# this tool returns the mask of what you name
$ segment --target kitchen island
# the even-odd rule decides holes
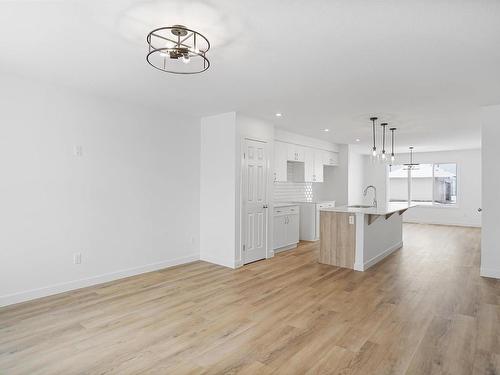
[[[403,246],[402,229],[402,214],[410,208],[416,206],[405,203],[390,203],[385,207],[380,208],[365,206],[345,206],[321,209],[320,216],[320,248],[319,263],[354,269],[358,271],[364,271]]]

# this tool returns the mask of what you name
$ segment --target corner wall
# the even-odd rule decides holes
[[[201,118],[200,185],[200,259],[213,263],[233,268],[235,267],[235,251],[237,222],[235,216],[237,204],[236,190],[238,185],[237,168],[235,155],[237,134],[236,123],[236,113],[232,112],[223,114]]]
[[[72,90],[36,84],[32,81],[2,77],[0,99],[3,104],[0,116],[0,228],[0,305],[5,305],[125,277],[199,259],[199,119],[170,115],[143,107],[80,93]],[[81,264],[74,264],[75,253],[81,253]]]
[[[498,172],[498,163],[500,159],[500,105],[483,108],[482,113],[482,223],[481,258],[481,276],[500,278],[500,233],[499,229],[500,217],[500,202],[499,198],[500,186],[500,175]]]

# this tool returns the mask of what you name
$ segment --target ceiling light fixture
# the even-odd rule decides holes
[[[390,127],[391,135],[391,163],[394,163],[395,159],[394,147],[395,141],[395,131],[397,128],[392,127],[391,129]]]
[[[174,25],[172,26],[158,28],[150,32],[147,36],[147,42],[149,47],[149,51],[146,57],[148,63],[159,70],[170,73],[179,74],[194,74],[204,72],[211,66],[206,54],[210,47],[208,39],[201,34],[182,25]]]
[[[405,168],[403,169],[408,170],[417,170],[420,164],[416,163],[413,162],[413,152],[414,148],[415,147],[411,146],[409,148],[409,163],[404,164]]]
[[[386,128],[388,124],[389,123],[381,123],[382,129],[383,127],[382,144],[382,150],[381,157],[384,162],[386,159],[385,141],[386,137]]]
[[[324,132],[328,132],[331,131],[327,128],[323,129]]]
[[[276,113],[276,115],[275,113],[276,117],[282,117],[282,113]]]
[[[357,137],[356,142],[360,142],[360,139],[358,138]]]
[[[372,156],[375,157],[377,156],[376,143],[376,138],[375,121],[379,118],[375,117],[371,117],[370,119],[372,122],[373,140]]]

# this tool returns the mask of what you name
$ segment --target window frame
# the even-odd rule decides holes
[[[459,208],[460,198],[460,188],[459,184],[460,178],[460,173],[459,162],[424,162],[419,164],[428,164],[432,165],[432,200],[431,204],[419,204],[419,202],[415,202],[408,198],[407,201],[410,204],[415,204],[419,207],[426,208],[434,208],[455,209]],[[436,203],[435,198],[435,191],[434,187],[435,181],[435,165],[439,165],[442,164],[454,164],[456,167],[456,202],[452,204],[442,204]],[[407,179],[407,185],[411,184],[410,179],[414,179],[411,175],[411,171],[409,171]],[[390,176],[389,171],[388,176],[390,182]]]

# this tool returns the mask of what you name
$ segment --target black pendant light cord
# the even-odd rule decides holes
[[[390,128],[391,134],[391,156],[394,156],[394,150],[395,136],[395,132],[396,128]]]
[[[385,154],[385,148],[386,132],[386,126],[389,124],[385,123],[382,123],[381,125],[383,129],[383,135],[382,140],[383,138],[382,147],[382,153]]]
[[[376,151],[376,137],[375,122],[377,119],[377,117],[371,117],[370,119],[372,122],[373,140],[373,151]]]

